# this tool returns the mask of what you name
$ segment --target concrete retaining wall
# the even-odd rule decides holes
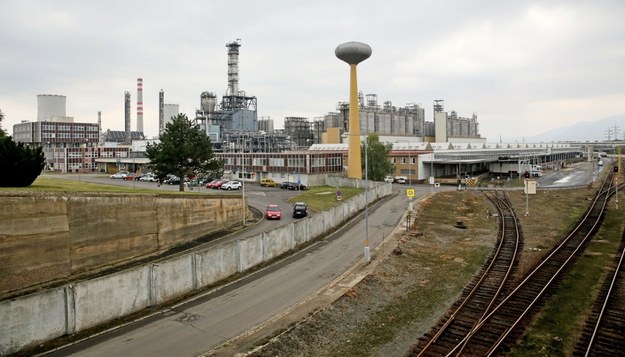
[[[197,252],[190,253],[76,284],[34,293],[14,299],[0,302],[0,355],[11,354],[67,334],[71,334],[141,310],[193,291],[216,283],[236,273],[243,272],[284,253],[329,231],[364,208],[364,193],[336,207],[271,231],[235,241],[228,242]],[[372,201],[391,194],[391,186],[386,184],[370,186],[368,198]],[[198,218],[188,215],[185,220],[192,222]],[[175,227],[174,222],[170,222],[167,227]]]
[[[0,296],[15,292],[40,284],[105,267],[160,253],[182,243],[188,242],[242,222],[243,214],[241,196],[196,196],[174,197],[170,195],[130,195],[110,194],[92,195],[72,194],[65,197],[50,197],[35,194],[14,195],[0,194]]]

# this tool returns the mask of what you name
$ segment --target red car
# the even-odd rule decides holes
[[[130,181],[135,180],[135,179],[137,175],[133,173],[130,173],[123,177],[123,181],[124,180]]]
[[[208,188],[212,188],[214,184],[220,181],[221,180],[214,180],[210,181],[209,183],[207,183],[205,187]]]
[[[265,214],[267,219],[275,219],[280,220],[281,218],[281,211],[278,205],[274,204],[269,204],[266,209],[266,210]]]
[[[227,182],[228,181],[222,180],[220,180],[216,182],[210,187],[213,189],[220,189],[223,184]]]

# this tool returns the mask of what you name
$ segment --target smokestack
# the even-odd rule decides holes
[[[239,43],[240,39],[238,39],[234,42],[228,43],[227,42],[226,47],[228,47],[228,95],[237,95],[238,91],[238,63],[239,47],[241,46]]]
[[[97,113],[98,121],[97,119],[98,125],[98,144],[101,144],[102,142],[102,132],[101,115],[101,111],[98,111]]]
[[[125,133],[127,142],[131,142],[131,132],[130,111],[130,94],[127,90],[124,95],[125,95]]]
[[[161,89],[159,92],[159,136],[161,135],[164,130],[165,125],[164,120],[164,91]]]
[[[138,132],[143,132],[143,82],[142,78],[138,78],[137,81],[137,123],[136,123]]]

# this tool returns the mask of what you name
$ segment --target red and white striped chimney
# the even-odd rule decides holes
[[[139,132],[143,132],[143,82],[142,78],[138,78],[137,81],[137,131]]]

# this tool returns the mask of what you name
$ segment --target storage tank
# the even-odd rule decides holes
[[[37,97],[37,121],[49,120],[54,117],[66,117],[66,96],[62,95],[40,94]]]
[[[212,113],[215,111],[216,101],[216,95],[212,92],[206,92],[206,91],[201,93],[201,110],[205,113]]]

